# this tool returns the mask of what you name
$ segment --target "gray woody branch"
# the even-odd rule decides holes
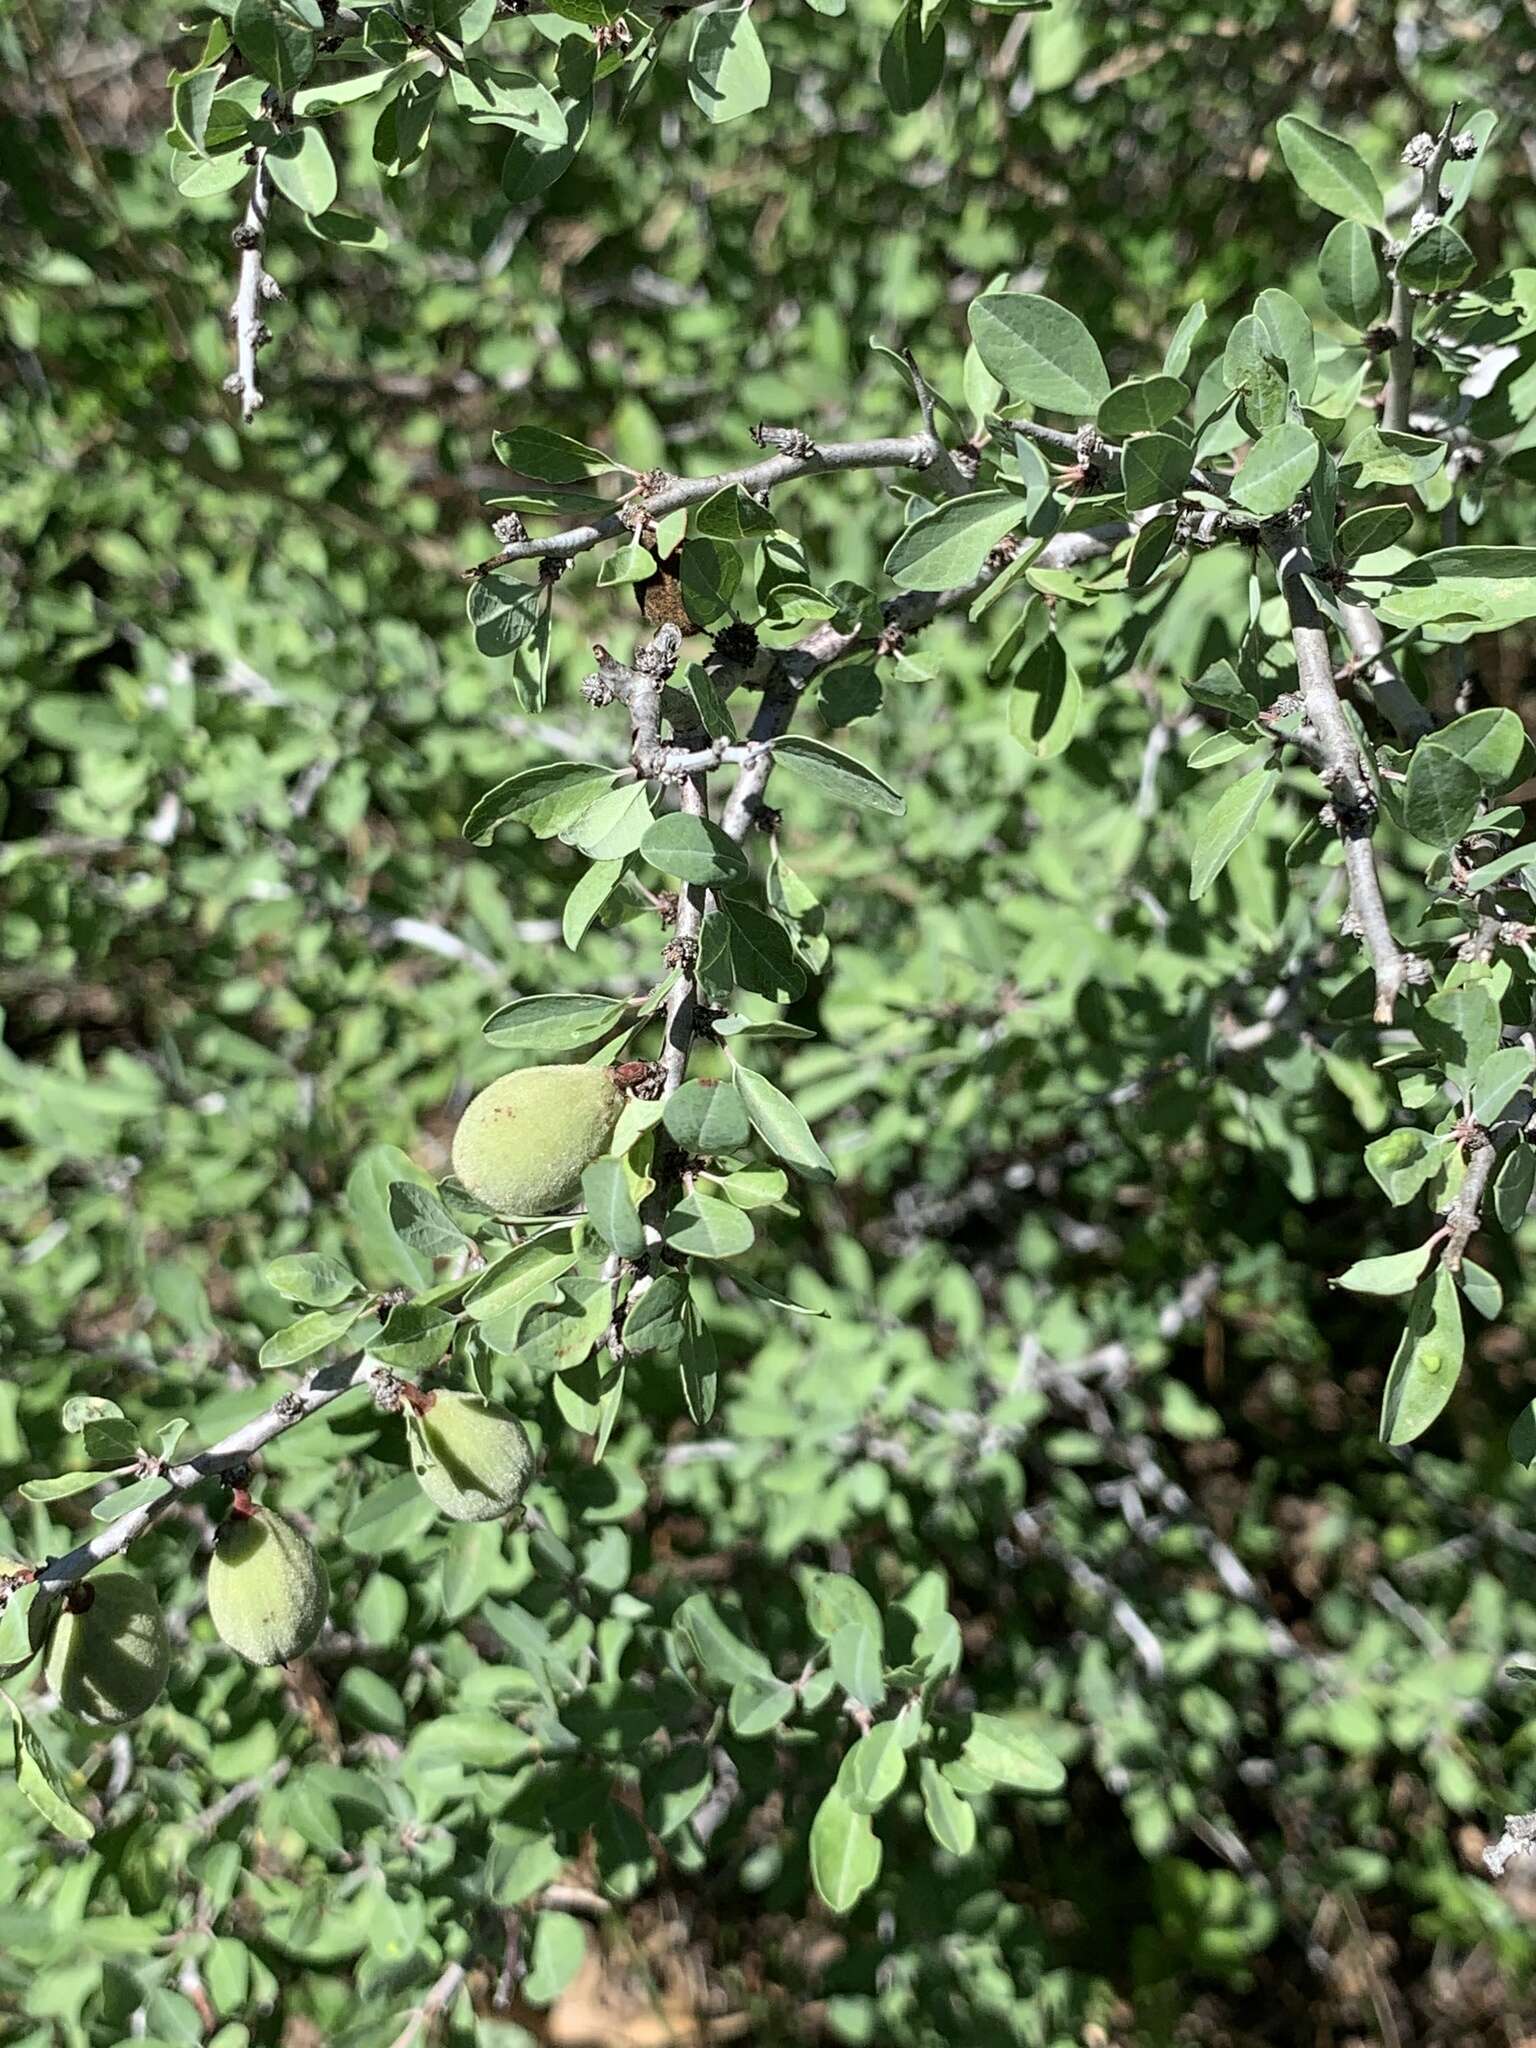
[[[61,1557],[48,1562],[37,1572],[37,1583],[45,1596],[61,1593],[113,1557],[120,1554],[192,1489],[246,1463],[261,1448],[353,1388],[366,1382],[377,1368],[367,1359],[324,1365],[306,1376],[300,1386],[284,1394],[269,1410],[190,1459],[167,1466],[161,1475],[167,1483],[167,1492],[103,1525],[99,1532]]]
[[[470,581],[503,566],[525,560],[570,559],[607,541],[632,534],[637,522],[652,521],[702,502],[718,492],[735,487],[756,495],[803,477],[866,469],[925,469],[938,462],[945,451],[935,435],[925,432],[909,436],[810,446],[809,452],[782,452],[736,470],[671,481],[595,521],[546,537],[515,540],[496,554],[462,572]]]
[[[1399,947],[1392,934],[1383,898],[1371,838],[1378,805],[1338,693],[1325,619],[1305,579],[1316,571],[1304,546],[1294,534],[1267,543],[1288,607],[1300,688],[1314,743],[1316,768],[1328,791],[1343,852],[1351,910],[1368,953],[1376,983],[1375,1020],[1390,1023],[1403,988],[1426,977],[1425,963]]]
[[[238,398],[243,420],[249,423],[264,402],[258,383],[256,356],[268,337],[263,314],[264,304],[281,296],[279,286],[264,268],[265,242],[272,190],[264,148],[255,151],[255,167],[245,214],[232,239],[240,255],[237,288],[229,318],[235,346],[236,368],[225,381],[225,389]]]
[[[1383,396],[1382,423],[1388,431],[1407,431],[1410,422],[1415,356],[1413,294],[1400,276],[1401,249],[1394,264],[1390,317],[1393,340],[1390,351],[1388,379]],[[1423,135],[1413,138],[1404,151],[1404,161],[1424,172],[1420,201],[1411,223],[1408,240],[1438,219],[1442,210],[1441,177],[1454,151],[1454,131],[1458,107],[1453,103],[1438,138]]]

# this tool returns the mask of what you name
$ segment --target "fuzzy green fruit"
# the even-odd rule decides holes
[[[282,1664],[305,1653],[317,1639],[328,1611],[328,1583],[314,1546],[289,1522],[264,1506],[254,1506],[246,1513],[236,1512],[221,1526],[208,1572],[207,1591],[209,1613],[221,1639],[250,1663],[261,1666]]]
[[[66,1710],[92,1725],[115,1727],[137,1720],[162,1694],[170,1671],[171,1645],[156,1595],[147,1583],[127,1570],[103,1570],[85,1581],[79,1596],[90,1595],[89,1604],[77,1613],[66,1606],[55,1628],[46,1661],[46,1676]]]
[[[496,1080],[470,1102],[456,1129],[452,1147],[453,1170],[466,1189],[498,1215],[530,1217],[565,1212],[579,1199],[582,1171],[606,1150],[625,1100],[609,1069],[571,1065],[529,1067]]]
[[[533,1474],[534,1456],[522,1424],[509,1411],[476,1395],[438,1392],[424,1414],[408,1416],[408,1432],[413,1468],[424,1491],[443,1515],[456,1522],[481,1522],[502,1519],[520,1504]]]

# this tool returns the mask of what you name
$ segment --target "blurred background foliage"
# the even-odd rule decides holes
[[[181,1640],[171,1695],[126,1742],[51,1726],[98,1825],[91,1844],[65,1846],[0,1782],[0,2037],[36,2048],[159,2042],[507,2041],[1517,2042],[1536,1995],[1536,1880],[1480,1874],[1485,1831],[1536,1795],[1520,1659],[1536,1639],[1534,1483],[1504,1450],[1526,1370],[1531,1293],[1513,1268],[1456,1402],[1409,1462],[1376,1443],[1385,1319],[1327,1279],[1387,1231],[1358,1159],[1389,1104],[1359,1045],[1314,1029],[1305,986],[1346,978],[1288,896],[1282,823],[1242,850],[1235,916],[1189,906],[1184,703],[1159,673],[1191,672],[1244,579],[1214,557],[1160,626],[1159,660],[1098,699],[1065,756],[1033,763],[1006,740],[983,635],[952,624],[928,635],[852,742],[909,794],[906,822],[791,804],[785,846],[824,904],[834,966],[790,1014],[817,1032],[783,1067],[837,1166],[757,1266],[825,1319],[785,1318],[722,1282],[722,1404],[702,1436],[665,1380],[630,1399],[603,1468],[548,1414],[542,1543],[364,1511],[405,1460],[392,1424],[357,1414],[293,1431],[266,1461],[333,1568],[333,1632],[295,1676],[250,1678],[215,1651],[198,1592],[207,1518],[178,1517],[139,1547]],[[1314,306],[1316,229],[1275,160],[1273,121],[1294,106],[1347,133],[1389,179],[1403,140],[1468,98],[1504,117],[1463,227],[1486,268],[1533,261],[1536,26],[1523,5],[1111,5],[1065,0],[1036,16],[951,7],[943,89],[898,118],[880,83],[893,6],[762,11],[775,96],[745,121],[708,127],[665,53],[622,115],[613,89],[568,175],[527,204],[501,195],[505,139],[446,122],[416,176],[380,184],[363,111],[334,121],[344,201],[388,239],[354,255],[277,213],[267,259],[285,289],[251,431],[226,399],[230,202],[181,200],[168,177],[164,72],[195,44],[139,7],[22,0],[0,22],[0,312],[3,316],[0,955],[3,1222],[0,1549],[44,1556],[88,1521],[79,1500],[29,1508],[16,1487],[70,1462],[59,1406],[82,1391],[213,1434],[271,1396],[251,1361],[287,1311],[260,1276],[287,1249],[356,1250],[342,1191],[368,1146],[392,1143],[437,1175],[457,1109],[499,1066],[479,1023],[512,993],[633,985],[643,944],[626,925],[592,935],[579,969],[558,938],[575,857],[553,842],[467,846],[458,824],[484,786],[550,753],[617,754],[577,692],[594,636],[628,644],[628,600],[579,567],[558,588],[550,705],[530,715],[466,632],[458,568],[486,552],[491,429],[533,420],[679,472],[745,459],[759,417],[833,434],[911,430],[909,392],[867,343],[907,344],[957,396],[966,302],[998,270],[1075,307],[1120,377],[1151,366],[1184,309],[1283,284]],[[808,1572],[853,1574],[884,1607],[940,1574],[975,1700],[1032,1715],[1070,1767],[1059,1798],[994,1801],[969,1855],[936,1850],[912,1790],[886,1834],[882,1879],[846,1922],[807,1902],[808,1754],[841,1740],[830,1713],[759,1749],[705,1840],[691,1829],[687,1759],[634,1790],[623,1715],[652,1709],[617,1664],[702,1588],[784,1669],[806,1654]],[[874,580],[900,513],[877,481],[796,487],[801,531],[827,574]],[[577,1751],[530,1802],[499,1707],[531,1685],[560,1704]],[[1512,635],[1484,679],[1491,700],[1525,710],[1531,647]],[[513,1600],[545,1633],[512,1659],[492,1618]],[[431,2005],[446,1956],[468,1972],[451,2012]]]

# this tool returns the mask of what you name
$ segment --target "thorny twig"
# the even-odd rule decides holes
[[[243,420],[248,424],[265,401],[259,387],[256,356],[268,337],[263,312],[266,303],[281,296],[279,287],[265,268],[265,244],[272,189],[264,149],[256,149],[254,170],[245,214],[232,239],[240,254],[237,288],[229,318],[235,346],[236,364],[224,387],[239,400]]]

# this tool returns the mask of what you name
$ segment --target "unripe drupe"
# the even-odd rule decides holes
[[[520,1505],[533,1474],[534,1456],[523,1426],[509,1411],[474,1394],[438,1392],[422,1411],[408,1414],[408,1434],[413,1468],[423,1489],[444,1516],[459,1523],[499,1520]]]
[[[494,1082],[471,1101],[458,1124],[452,1144],[452,1169],[467,1190],[499,1216],[532,1216],[562,1213],[579,1200],[583,1170],[605,1151],[626,1099],[607,1068],[573,1065],[549,1065],[521,1069]]]
[[[250,1663],[260,1666],[282,1664],[306,1652],[318,1637],[329,1607],[326,1574],[312,1545],[291,1523],[264,1506],[242,1505],[238,1496],[235,1510],[220,1529],[208,1573],[207,1590],[209,1614],[221,1639]]]
[[[169,1637],[154,1590],[148,1583],[123,1568],[100,1571],[71,1591],[53,1634],[45,1664],[46,1676],[66,1710],[93,1725],[115,1727],[137,1720],[162,1694],[168,1678],[171,1654]]]

